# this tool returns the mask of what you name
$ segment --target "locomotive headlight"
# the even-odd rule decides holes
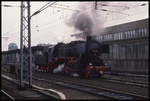
[[[92,63],[90,61],[89,65],[92,66]]]
[[[105,63],[105,66],[107,66],[109,65]]]
[[[99,72],[102,76],[104,73],[103,71],[99,71]]]

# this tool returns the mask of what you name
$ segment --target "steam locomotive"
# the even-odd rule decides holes
[[[45,48],[44,47],[42,51],[38,51],[35,55],[35,64],[40,71],[45,71],[55,73],[59,73],[67,75],[75,76],[76,77],[80,76],[81,77],[86,77],[86,78],[97,75],[100,76],[101,76],[105,73],[103,72],[110,69],[110,68],[104,64],[104,63],[100,57],[101,54],[104,53],[109,53],[109,49],[108,45],[101,44],[98,42],[94,40],[89,36],[87,38],[87,41],[73,41],[67,44],[62,43],[58,43],[57,45],[51,47]]]

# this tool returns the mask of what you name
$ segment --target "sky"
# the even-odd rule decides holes
[[[38,14],[32,17],[31,22],[31,46],[35,46],[35,45],[44,43],[47,44],[55,44],[58,42],[62,42],[67,43],[71,41],[72,40],[77,40],[73,37],[70,36],[75,33],[76,33],[80,32],[79,31],[65,24],[67,20],[68,22],[72,15],[72,14],[76,12],[76,10],[81,10],[81,7],[84,7],[84,5],[88,5],[87,9],[95,8],[94,7],[95,2],[70,2],[64,1],[62,2],[56,2],[54,6],[56,7],[49,7]],[[138,20],[148,18],[148,6],[149,8],[148,2],[135,2],[137,1],[131,2],[126,2],[98,2],[97,4],[97,8],[96,12],[97,16],[98,19],[103,20],[103,26],[106,27],[129,22]],[[1,37],[8,37],[8,39],[6,38],[1,38],[2,40],[2,51],[7,50],[8,48],[8,44],[14,42],[12,43],[16,43],[20,48],[20,7],[16,7],[16,6],[20,6],[20,2],[15,2],[17,1],[11,2],[4,2],[3,0],[2,5],[13,5],[13,7],[7,7],[1,6],[2,10],[2,15],[1,19],[2,23],[1,22],[2,33]],[[44,5],[49,2],[48,1],[38,2],[33,2],[35,1],[31,2],[31,14],[38,10]],[[110,6],[102,6],[102,4],[108,5]],[[67,9],[62,9],[62,6],[64,8],[69,8]],[[103,9],[107,9],[107,11],[103,11]],[[147,5],[142,6],[140,5],[145,4]]]

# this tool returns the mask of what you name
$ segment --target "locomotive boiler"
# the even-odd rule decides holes
[[[107,45],[102,44],[95,40],[91,40],[93,39],[89,36],[87,37],[87,41],[73,41],[67,44],[62,43],[58,43],[57,45],[50,47],[49,47],[46,49],[44,49],[36,54],[35,57],[35,63],[40,71],[45,71],[53,73],[59,73],[67,75],[78,76],[84,77],[88,78],[88,77],[96,75],[100,76],[104,74],[104,71],[109,70],[109,67],[105,65],[105,64],[101,58],[100,59],[101,54],[105,53],[109,53],[109,46]]]

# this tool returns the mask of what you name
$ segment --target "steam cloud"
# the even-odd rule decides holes
[[[90,35],[91,32],[92,34],[92,30],[93,24],[92,20],[87,14],[81,13],[81,15],[80,13],[76,19],[75,19],[73,23],[75,28],[80,30],[84,32],[88,35]]]
[[[103,27],[103,19],[100,15],[98,19],[98,17],[96,17],[96,13],[97,13],[95,9],[94,9],[94,5],[92,5],[93,7],[93,8],[89,7],[90,6],[88,5],[93,3],[88,3],[88,4],[80,5],[80,10],[81,8],[80,12],[76,12],[72,14],[72,16],[68,22],[67,20],[67,25],[72,26],[77,30],[81,31],[83,32],[85,36],[89,36],[90,34],[90,36],[100,34],[102,33],[104,28]]]

